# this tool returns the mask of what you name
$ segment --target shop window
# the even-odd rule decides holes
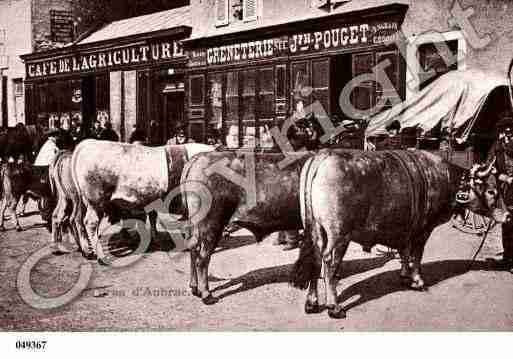
[[[229,0],[216,0],[216,26],[223,26],[228,24],[229,22]]]
[[[257,19],[258,11],[258,7],[257,9],[258,4],[258,0],[243,0],[243,20],[246,21],[252,21]]]
[[[204,75],[198,75],[194,76],[190,76],[190,105],[193,106],[200,106],[204,104]]]
[[[260,69],[258,78],[260,83],[259,94],[259,110],[260,118],[274,118],[274,73],[273,68],[266,68],[264,69]]]
[[[220,73],[209,75],[208,85],[210,110],[211,114],[210,119],[211,125],[218,127],[222,124],[223,116],[223,75]]]
[[[329,60],[323,60],[319,61],[312,61],[312,84],[313,94],[314,100],[320,102],[325,112],[328,113],[330,108],[329,98],[330,66]]]
[[[280,65],[276,66],[276,99],[285,99],[286,97],[286,65]]]
[[[457,54],[458,56],[458,40],[451,40],[451,41],[432,43],[424,43],[418,47],[418,53],[419,63],[421,67],[419,72],[420,84],[420,90],[427,86],[442,75],[450,71],[458,69]]]
[[[375,81],[365,81],[359,83],[353,90],[351,94],[351,103],[357,110],[364,111],[373,107],[375,102]],[[374,54],[372,53],[353,54],[353,78],[363,74],[373,72],[374,64]],[[358,117],[357,115],[352,117]]]
[[[239,79],[238,72],[227,72],[226,88],[226,118],[227,128],[233,125],[238,125],[239,111]]]
[[[291,110],[295,112],[301,112],[303,108],[311,103],[310,97],[311,93],[310,80],[309,63],[305,61],[303,62],[296,62],[291,64],[291,73],[292,99],[291,98],[292,109]]]
[[[399,87],[399,56],[397,51],[388,51],[384,52],[378,52],[376,55],[376,63],[378,64],[384,61],[390,62],[384,71],[393,88],[384,88],[380,85],[386,82],[381,79],[377,78],[376,93],[376,103],[378,103],[382,98],[386,99],[386,103],[382,110],[392,107],[398,101],[397,96],[400,90]]]
[[[255,117],[256,103],[256,70],[246,70],[241,72],[242,79],[242,132],[243,140],[242,147],[256,147],[256,142]]]

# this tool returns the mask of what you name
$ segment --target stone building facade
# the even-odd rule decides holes
[[[24,82],[25,78],[25,67],[19,56],[28,53],[62,46],[66,43],[72,41],[73,29],[72,0],[0,0],[0,118],[0,126],[12,126],[19,122],[26,123]]]

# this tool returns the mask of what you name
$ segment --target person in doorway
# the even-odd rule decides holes
[[[155,120],[151,120],[150,123],[149,135],[147,141],[146,141],[148,145],[153,146],[158,146],[162,144],[161,141],[161,135],[159,125],[157,121]]]
[[[144,145],[146,141],[146,134],[142,126],[135,124],[132,132],[130,135],[129,139],[129,143],[134,144]]]
[[[100,134],[102,130],[102,128],[101,124],[99,120],[95,120],[93,124],[93,126],[91,130],[90,137],[93,139],[98,139],[100,138]]]
[[[113,130],[112,125],[108,117],[104,117],[102,121],[102,128],[99,134],[99,138],[100,140],[117,142],[119,141],[119,137],[117,133]]]
[[[71,132],[71,120],[69,116],[64,116],[64,114],[61,118],[61,127],[59,130],[59,134],[57,138],[57,147],[62,150],[72,150],[74,147],[74,143],[73,138]]]
[[[180,129],[177,130],[176,135],[169,139],[167,143],[169,145],[176,145],[183,144],[187,143],[187,138],[184,130],[180,128]]]

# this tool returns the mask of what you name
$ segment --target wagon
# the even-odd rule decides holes
[[[395,142],[385,141],[385,143],[396,143],[401,148],[412,148],[428,150],[462,167],[469,168],[475,163],[487,160],[495,143],[497,123],[504,118],[512,116],[508,76],[477,70],[462,70],[448,72],[405,101],[370,118],[365,134],[366,144],[378,148],[383,141],[390,138],[387,131],[392,123],[400,125],[401,131]],[[465,232],[479,234],[487,228],[488,220],[478,215],[468,212],[463,221],[453,221],[454,226]]]

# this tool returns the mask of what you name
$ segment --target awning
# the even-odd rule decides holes
[[[371,118],[365,133],[367,138],[386,133],[386,127],[394,121],[399,121],[401,128],[410,127],[419,127],[425,132],[430,130],[441,122],[443,128],[447,127],[458,134],[456,140],[460,143],[466,141],[477,119],[479,114],[490,95],[496,88],[507,93],[508,89],[508,81],[506,75],[473,70],[452,71],[442,76],[411,98]]]

